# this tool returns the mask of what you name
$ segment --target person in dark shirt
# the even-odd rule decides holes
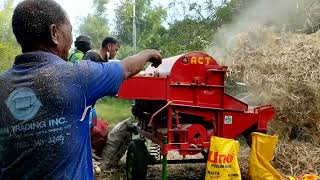
[[[151,62],[155,67],[161,63],[161,56],[158,51],[149,49],[124,59],[120,62],[97,63],[90,61],[80,61],[74,64],[67,63],[68,53],[72,43],[72,27],[66,11],[54,0],[23,0],[15,7],[12,18],[12,28],[15,36],[22,49],[22,53],[16,57],[13,66],[0,75],[0,179],[38,179],[93,180],[93,166],[89,130],[89,113],[92,106],[99,98],[116,94],[124,80],[133,76],[143,69],[147,62]]]
[[[83,56],[83,60],[89,60],[97,62],[108,62],[109,59],[114,59],[120,47],[120,44],[115,38],[111,37],[106,37],[102,42],[101,48],[98,50],[100,51],[90,50]]]

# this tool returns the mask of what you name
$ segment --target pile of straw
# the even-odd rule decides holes
[[[250,151],[251,151],[250,147],[246,145],[242,145],[241,147],[240,145],[240,150],[238,155],[238,159],[241,175],[243,180],[248,180],[250,179],[248,169],[249,169],[248,164],[249,159],[250,155]]]
[[[278,145],[274,160],[273,161],[274,165],[280,173],[284,175],[288,175],[297,177],[306,174],[320,174],[320,146],[315,146],[309,143],[303,143],[296,141],[288,142],[280,141]]]
[[[272,131],[283,138],[297,139],[310,142],[314,144],[320,144],[320,42],[320,33],[315,33],[310,35],[285,33],[268,28],[256,28],[248,32],[240,34],[236,36],[228,43],[233,45],[225,49],[224,56],[220,57],[220,61],[225,62],[229,67],[228,76],[232,77],[236,81],[245,83],[248,91],[257,102],[259,104],[271,104],[276,108],[277,114],[275,121],[272,122],[270,126]]]
[[[317,0],[309,0],[304,9],[304,10],[306,17],[305,23],[304,26],[304,31],[308,33],[310,32],[314,32],[320,29],[320,2]]]

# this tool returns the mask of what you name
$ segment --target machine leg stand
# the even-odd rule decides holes
[[[167,153],[166,144],[168,144],[168,140],[166,136],[165,135],[163,142],[164,151],[162,160],[162,180],[167,180],[168,175],[167,162]]]

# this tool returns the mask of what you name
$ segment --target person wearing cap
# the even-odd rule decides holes
[[[114,38],[109,36],[109,37],[104,38],[103,42],[102,40],[101,49],[100,47],[99,51],[91,50],[87,51],[83,57],[83,60],[89,60],[97,62],[108,62],[108,60],[113,59],[114,59],[117,54],[120,47],[120,43]]]
[[[82,60],[83,56],[87,53],[87,51],[91,50],[91,40],[88,36],[82,35],[81,35],[77,37],[75,42],[75,48],[73,53],[71,54],[70,55],[68,59],[69,62],[74,63],[77,61]]]

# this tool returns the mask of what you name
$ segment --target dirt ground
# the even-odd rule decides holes
[[[271,165],[284,177],[289,176],[301,177],[301,175],[308,174],[319,174],[320,170],[319,152],[319,146],[314,146],[311,144],[298,141],[280,141],[276,150],[273,161],[271,161]],[[182,164],[168,165],[168,180],[203,180],[205,176],[206,168],[206,163],[195,163],[193,164]],[[126,180],[125,163],[125,155],[121,160],[118,168],[103,172],[100,176],[95,179],[99,180]],[[242,143],[238,156],[238,160],[240,168],[241,175],[243,180],[249,180],[248,169],[249,156],[251,150],[248,145]],[[161,179],[162,167],[161,165],[149,165],[148,167],[147,180],[157,180]],[[174,151],[169,151],[168,159],[182,159],[178,152]],[[187,156],[184,158],[197,159],[201,159],[204,157],[200,154],[192,156]]]
[[[192,164],[168,164],[168,180],[203,180],[205,176],[206,164],[204,163],[196,163]],[[123,157],[120,162],[118,168],[103,172],[100,177],[98,176],[94,179],[101,180],[126,180],[125,163],[125,157]],[[245,180],[249,179],[247,169],[248,165],[247,163],[249,154],[249,150],[247,146],[242,146],[239,155],[239,161],[240,169],[242,173],[242,179]],[[148,167],[147,180],[161,180],[162,166],[160,165],[149,165]],[[179,159],[182,157],[176,152],[170,151],[167,159]],[[202,158],[201,154],[193,156],[188,156],[185,158]]]
[[[172,165],[168,165],[168,179],[177,180],[203,180],[205,175],[205,165],[204,163],[201,163],[197,164],[184,164]],[[124,180],[126,179],[125,170],[125,166],[123,165],[116,169],[110,170],[111,171],[106,171],[103,176],[98,177],[97,175],[95,179],[100,180]],[[150,165],[148,167],[147,180],[161,180],[162,165]]]

